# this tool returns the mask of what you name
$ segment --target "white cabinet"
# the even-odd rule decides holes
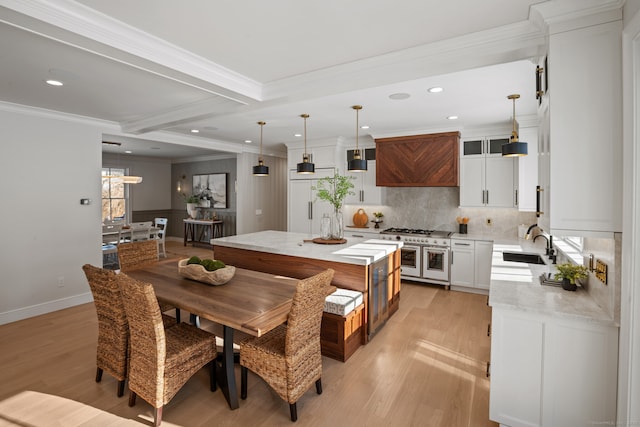
[[[490,286],[493,250],[493,241],[485,241],[475,240],[474,265],[474,286],[475,288],[488,290]]]
[[[333,176],[334,169],[316,169],[316,173],[313,175],[314,179],[299,179],[295,170],[290,171],[289,192],[288,227],[288,231],[293,232],[307,233],[319,235],[321,218],[324,213],[331,213],[333,209],[330,203],[316,199],[315,191],[311,188],[316,186],[318,178],[326,176]]]
[[[344,236],[346,239],[353,238],[380,239],[380,232],[366,231],[366,229],[362,230],[356,230],[348,228],[345,228],[344,232]]]
[[[549,224],[546,230],[553,234],[576,236],[611,237],[613,232],[622,232],[622,137],[621,40],[622,25],[621,20],[549,35],[549,42],[547,106],[543,102],[542,121],[549,125],[540,136],[541,143],[549,147],[549,159],[540,158],[539,171],[542,180],[548,179],[549,184],[541,196],[550,202],[542,210],[547,217],[541,222]]]
[[[584,426],[595,424],[616,425],[617,358],[618,338],[617,327],[502,308],[494,306],[492,310],[490,420],[512,427],[529,426]]]
[[[457,239],[451,239],[450,283],[454,286],[474,287],[475,278],[475,240]]]
[[[376,186],[376,160],[367,160],[367,172],[351,172],[347,171],[346,174],[354,177],[354,195],[348,195],[345,199],[344,204],[355,205],[383,205],[383,194],[384,188]]]
[[[499,139],[474,140],[467,140],[463,141],[462,155],[460,161],[460,206],[465,207],[516,207],[516,193],[517,159],[510,157],[501,157],[501,145],[509,140],[500,137]],[[471,146],[465,144],[471,143],[476,144]],[[486,148],[481,150],[477,146]]]
[[[528,144],[528,155],[517,158],[518,165],[517,196],[516,204],[519,211],[536,212],[536,197],[537,195],[536,188],[539,183],[538,174],[538,131],[537,127],[520,127],[519,132],[519,140]]]

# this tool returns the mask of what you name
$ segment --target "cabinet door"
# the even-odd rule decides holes
[[[475,255],[474,259],[475,263],[475,287],[482,289],[489,289],[490,285],[493,248],[493,242],[489,241],[475,241]]]
[[[493,421],[510,426],[542,426],[541,416],[543,345],[543,322],[534,318],[499,309],[493,307],[492,314],[490,407],[489,418]]]
[[[451,285],[470,287],[474,286],[475,265],[474,256],[474,241],[470,240],[461,240],[451,239],[451,254],[450,277]]]
[[[311,222],[313,217],[311,192],[312,180],[291,180],[289,187],[289,206],[288,231],[292,232],[311,233]]]
[[[484,164],[485,159],[481,157],[466,158],[466,157],[461,159],[460,178],[460,206],[469,207],[479,207],[484,206]]]
[[[464,159],[470,156],[482,156],[485,150],[484,149],[486,141],[483,139],[477,139],[473,140],[466,140],[462,142],[462,155]]]
[[[516,159],[507,157],[487,157],[485,160],[485,187],[487,194],[485,201],[486,206],[495,207],[514,207],[515,203],[514,170]]]
[[[518,192],[517,205],[519,211],[536,212],[536,187],[539,183],[538,178],[538,137],[536,128],[520,128],[519,140],[528,143],[528,155],[517,158],[518,173],[517,188]]]
[[[376,186],[376,160],[369,160],[367,163],[368,171],[362,175],[362,190],[363,198],[362,202],[365,204],[374,205],[383,205],[383,196],[384,188]]]

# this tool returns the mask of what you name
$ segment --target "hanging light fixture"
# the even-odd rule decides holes
[[[102,178],[109,179],[112,181],[118,182],[120,181],[126,184],[137,184],[142,182],[143,178],[139,176],[121,175],[103,175]],[[102,144],[121,146],[121,143],[117,142],[113,142],[103,141]],[[119,167],[120,161],[120,154],[118,151],[117,160]]]
[[[260,152],[259,156],[258,165],[253,166],[253,176],[269,176],[269,168],[264,165],[262,154],[263,127],[267,122],[261,121],[256,123],[260,126]]]
[[[358,143],[359,131],[359,111],[363,107],[360,105],[355,105],[351,107],[356,111],[356,148],[354,151],[354,157],[349,161],[348,166],[348,170],[352,172],[363,172],[367,171],[367,163],[366,159],[362,159],[361,156]]]
[[[524,156],[528,154],[528,146],[526,142],[520,142],[516,128],[515,105],[515,101],[520,98],[520,94],[509,95],[507,98],[513,100],[513,127],[512,132],[509,143],[502,144],[502,156],[509,157]]]
[[[303,159],[302,163],[297,163],[297,174],[311,174],[315,173],[315,165],[311,162],[307,153],[306,141],[307,139],[306,125],[306,121],[309,116],[308,114],[302,114],[301,116],[304,120],[304,148]]]

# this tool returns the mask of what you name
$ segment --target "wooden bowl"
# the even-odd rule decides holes
[[[209,271],[199,264],[187,264],[188,259],[179,260],[178,267],[179,274],[184,277],[204,283],[212,285],[222,285],[231,280],[235,273],[235,267],[229,265],[214,271]]]

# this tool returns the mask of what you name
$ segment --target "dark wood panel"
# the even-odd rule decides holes
[[[460,132],[448,132],[432,134],[376,139],[376,150],[377,154],[376,167],[376,185],[381,186],[458,186],[459,142]]]

